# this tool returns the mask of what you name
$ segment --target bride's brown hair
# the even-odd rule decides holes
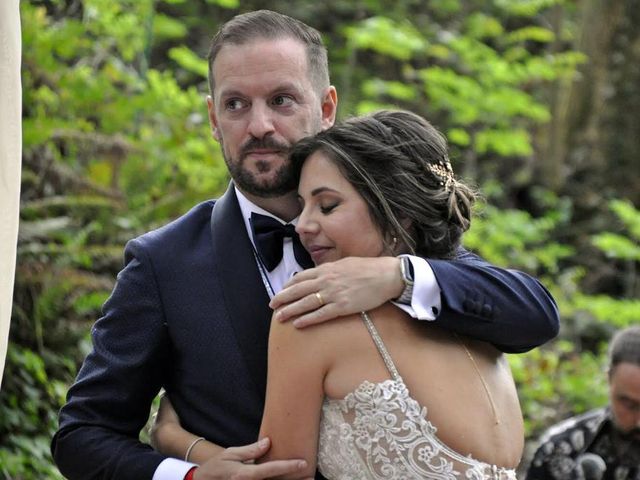
[[[379,228],[388,247],[393,250],[396,242],[391,239],[397,238],[404,249],[393,253],[411,253],[430,258],[453,258],[463,234],[470,226],[472,208],[476,195],[473,189],[455,178],[448,156],[447,143],[443,135],[422,117],[407,111],[394,111],[384,110],[369,115],[350,118],[322,132],[302,140],[295,145],[291,153],[292,164],[298,177],[305,160],[316,151],[323,151],[366,201],[373,221]]]

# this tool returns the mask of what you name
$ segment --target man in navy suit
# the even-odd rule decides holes
[[[558,318],[555,303],[543,286],[524,273],[493,267],[465,250],[453,261],[436,261],[411,257],[409,262],[394,257],[345,259],[304,272],[280,292],[296,273],[303,270],[308,261],[289,222],[295,223],[300,210],[288,159],[288,149],[298,139],[331,126],[336,116],[337,94],[329,82],[327,55],[319,33],[301,22],[273,12],[259,11],[234,17],[215,35],[209,57],[210,96],[207,101],[213,136],[220,144],[233,182],[221,199],[204,202],[167,226],[130,241],[125,250],[125,268],[120,272],[113,292],[92,331],[93,349],[86,359],[60,413],[60,427],[52,442],[53,457],[64,475],[72,479],[165,479],[264,478],[297,471],[300,462],[295,459],[254,465],[249,462],[265,453],[269,441],[256,443],[264,403],[268,332],[273,305],[284,320],[296,315],[299,326],[373,308],[391,299],[417,319],[435,321],[441,326],[493,343],[504,351],[521,352],[545,342],[557,334]],[[164,387],[185,429],[220,445],[220,454],[196,469],[186,461],[166,457],[139,441],[139,433],[147,421],[152,400]]]

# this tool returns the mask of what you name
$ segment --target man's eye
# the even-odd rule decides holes
[[[630,399],[622,399],[621,401],[625,408],[632,411],[640,411],[640,403],[632,400]]]
[[[239,99],[231,99],[226,102],[225,107],[228,110],[233,111],[241,109],[244,105],[243,101]]]
[[[294,101],[290,96],[284,95],[279,95],[275,97],[274,97],[272,101],[272,103],[276,106],[280,107],[284,107],[292,105]]]

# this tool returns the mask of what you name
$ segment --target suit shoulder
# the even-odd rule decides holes
[[[203,233],[208,232],[212,210],[216,200],[207,200],[195,206],[186,213],[167,224],[137,237],[131,241],[144,247],[153,249],[156,248],[166,248],[172,244],[188,242],[190,238],[199,236]]]

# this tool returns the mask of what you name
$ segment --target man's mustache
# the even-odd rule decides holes
[[[252,137],[241,147],[240,152],[240,158],[243,159],[253,150],[268,149],[281,151],[287,154],[290,149],[290,145],[278,142],[271,137],[267,137],[259,139],[254,137]]]

